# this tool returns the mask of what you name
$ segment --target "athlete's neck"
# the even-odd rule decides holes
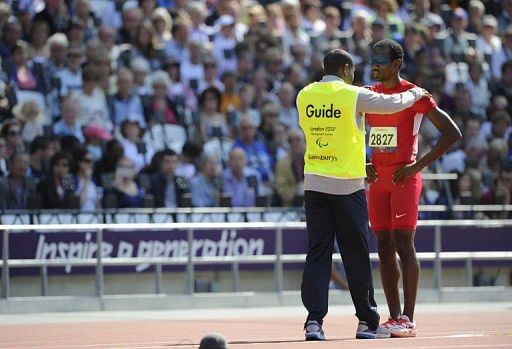
[[[382,82],[384,88],[389,89],[393,88],[399,84],[401,79],[399,75],[397,75],[394,77],[389,79]]]

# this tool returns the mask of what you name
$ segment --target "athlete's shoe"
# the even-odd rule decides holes
[[[305,334],[305,340],[308,341],[320,341],[325,340],[325,337],[324,332],[321,325],[315,320],[311,320],[306,323],[305,328],[306,333]]]
[[[380,326],[391,330],[391,329],[396,327],[399,323],[398,324],[398,320],[394,319],[390,317],[389,317],[387,321],[381,324]]]
[[[373,339],[390,338],[391,334],[390,330],[389,329],[382,326],[378,326],[375,330],[370,329],[365,321],[359,321],[356,333],[356,338],[359,339]]]
[[[395,320],[395,326],[391,328],[390,329],[391,333],[391,337],[415,337],[417,333],[416,329],[416,325],[414,321],[411,321],[406,315],[402,315],[398,318],[400,319]]]

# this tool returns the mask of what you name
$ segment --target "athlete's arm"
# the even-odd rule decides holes
[[[361,88],[358,93],[356,109],[358,113],[392,114],[403,110],[412,106],[417,101],[424,97],[430,97],[430,95],[425,89],[415,87],[399,94],[382,94],[374,92],[365,88]]]
[[[393,174],[393,183],[396,184],[404,182],[410,176],[420,171],[443,155],[453,144],[459,141],[462,137],[461,133],[458,127],[447,113],[438,107],[436,107],[426,114],[426,115],[441,133],[441,137],[435,146],[419,160],[412,164],[397,168]]]

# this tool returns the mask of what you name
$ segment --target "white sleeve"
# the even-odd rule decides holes
[[[361,88],[358,95],[356,108],[357,112],[363,113],[392,114],[401,111],[410,107],[418,100],[422,98],[421,89],[416,87],[402,93],[392,94],[383,94],[374,92],[365,88]]]

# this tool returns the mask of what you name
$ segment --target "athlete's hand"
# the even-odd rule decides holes
[[[378,175],[376,170],[372,163],[367,163],[366,166],[366,171],[368,182],[370,182],[370,183],[378,181]]]
[[[417,173],[419,171],[416,167],[416,163],[405,165],[403,166],[397,167],[393,173],[392,180],[392,184],[394,185],[401,184],[404,186],[406,182],[407,178]]]

